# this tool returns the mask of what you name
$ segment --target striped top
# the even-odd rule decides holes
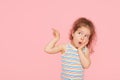
[[[66,45],[66,50],[62,55],[62,71],[61,76],[62,80],[83,80],[83,75],[84,71],[80,61],[78,51],[74,46],[69,43],[69,44]],[[83,52],[85,52],[85,48],[84,47]]]

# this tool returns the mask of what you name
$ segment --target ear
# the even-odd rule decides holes
[[[74,31],[72,31],[72,38],[74,35]]]

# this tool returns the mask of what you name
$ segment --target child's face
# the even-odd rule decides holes
[[[85,27],[82,27],[78,28],[73,34],[72,32],[73,40],[72,41],[75,47],[77,47],[77,48],[81,46],[81,45],[89,42],[90,32],[89,28]]]

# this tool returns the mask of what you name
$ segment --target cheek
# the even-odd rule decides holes
[[[80,37],[78,35],[74,35],[73,37],[74,39],[78,39]]]
[[[84,42],[87,43],[89,42],[89,39],[85,39]]]
[[[76,39],[79,39],[83,36],[80,35],[75,35]]]

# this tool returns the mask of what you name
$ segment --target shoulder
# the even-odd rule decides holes
[[[64,50],[65,50],[68,44],[69,43],[64,43],[61,45]]]
[[[62,49],[62,53],[64,53],[66,51],[67,45],[70,43],[65,43],[61,44]]]

